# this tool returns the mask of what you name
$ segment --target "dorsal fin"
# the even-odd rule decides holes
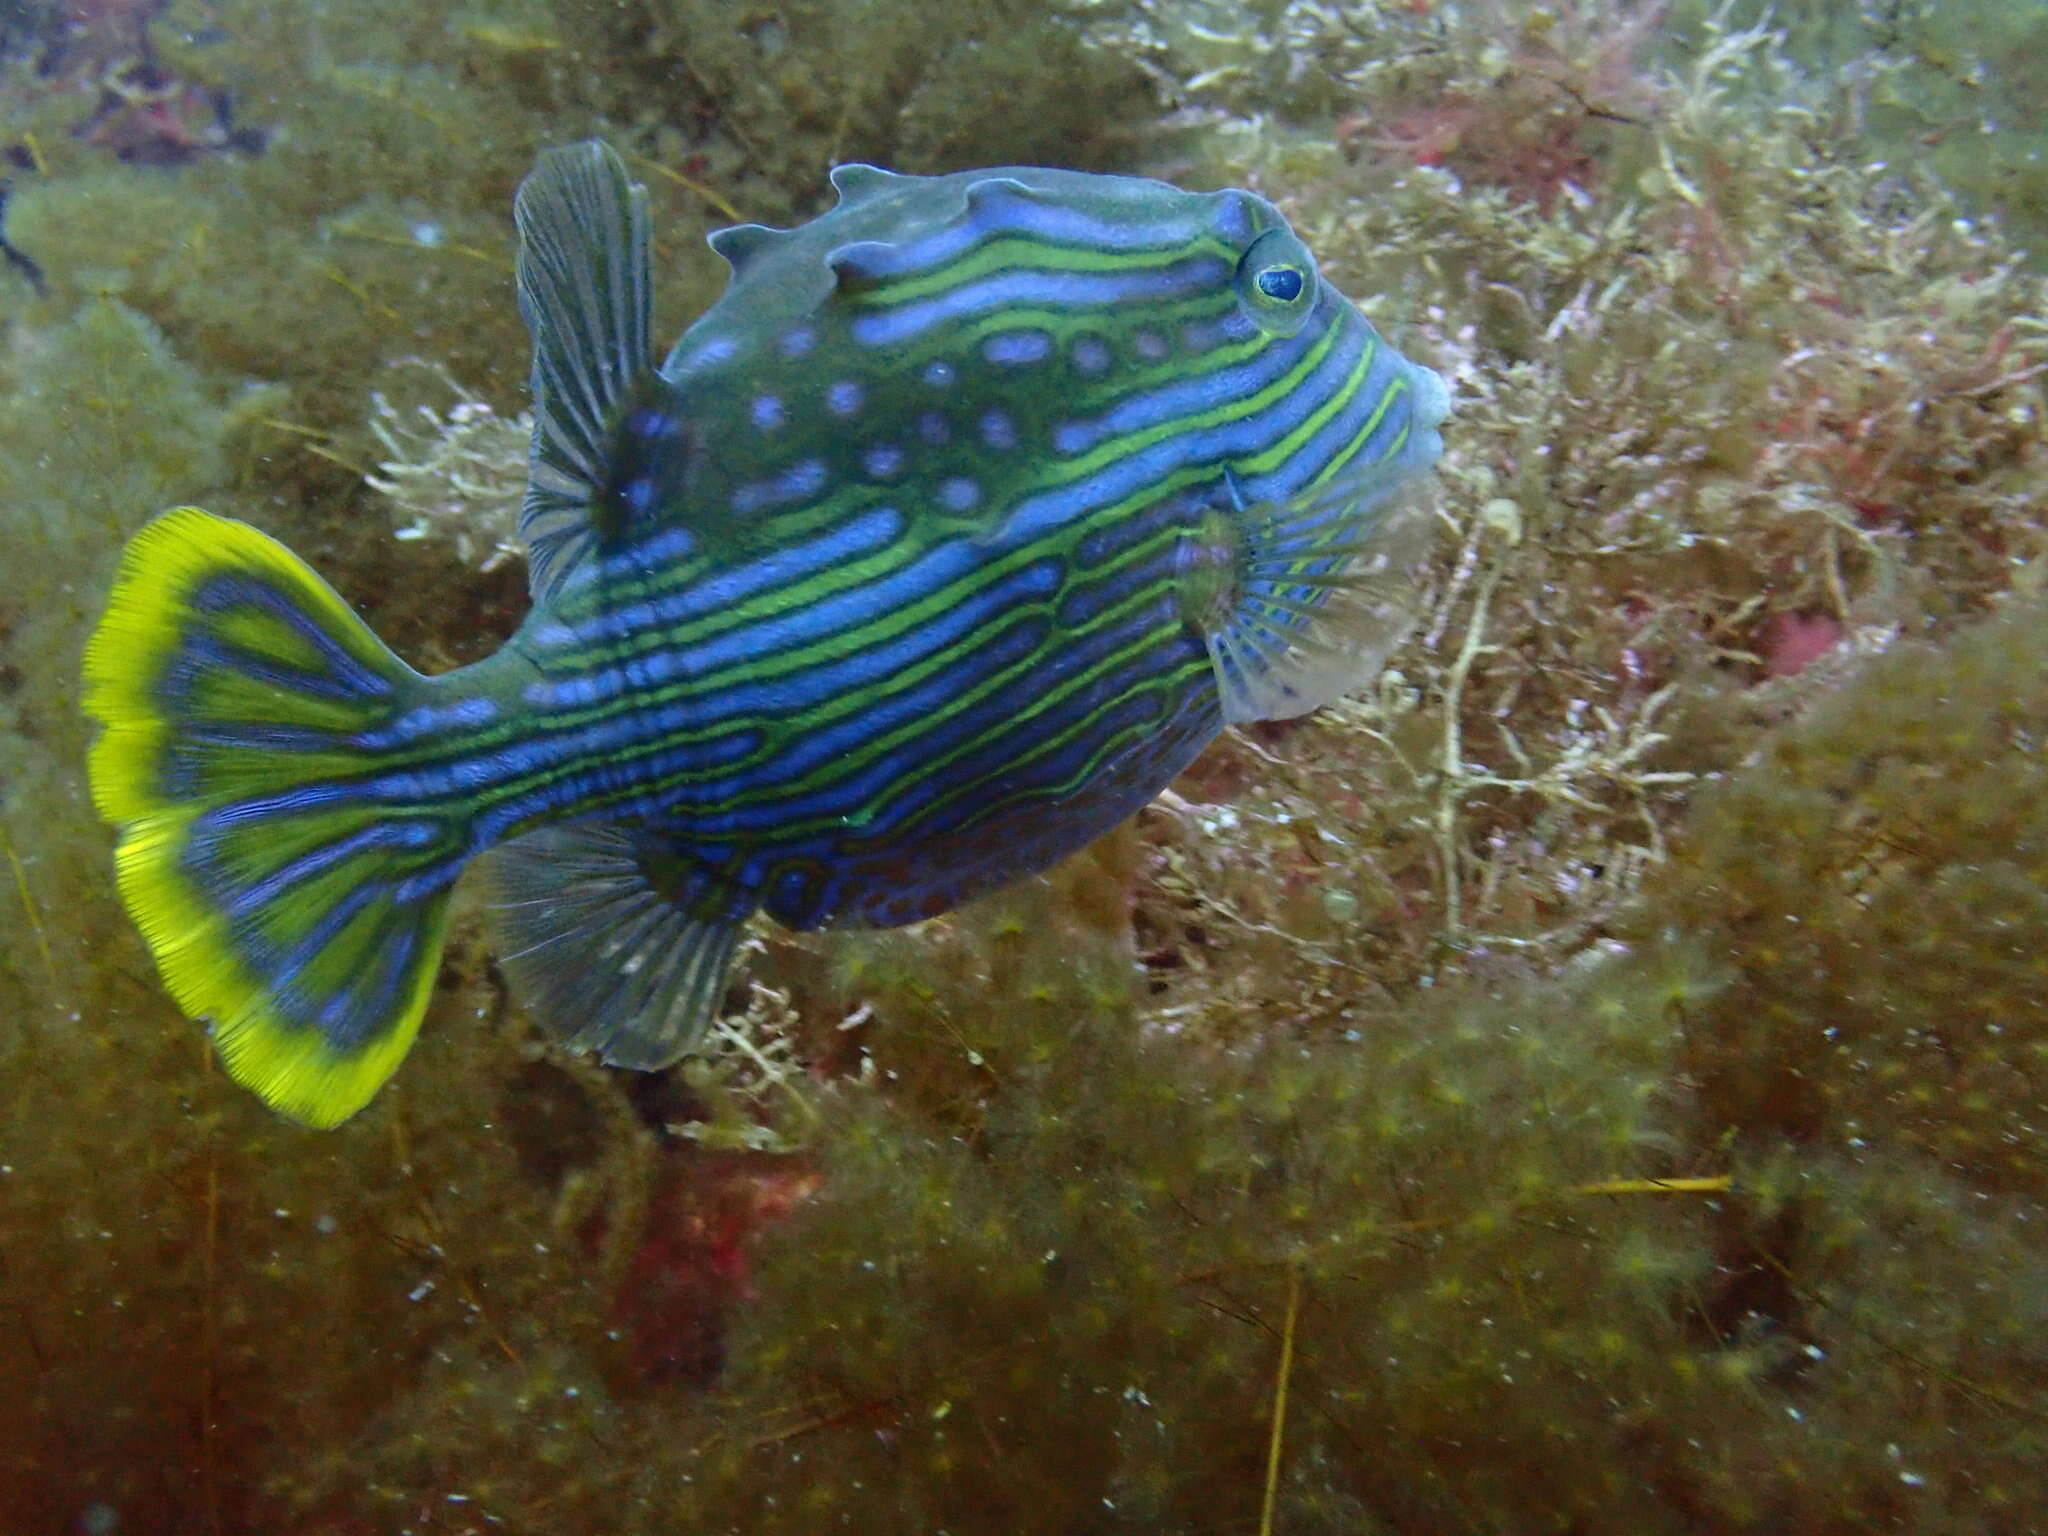
[[[617,404],[604,462],[605,478],[589,513],[591,529],[601,542],[617,541],[659,515],[672,515],[688,503],[688,483],[700,461],[696,451],[701,440],[696,424],[684,414],[676,388],[650,370],[633,382]]]
[[[611,476],[607,461],[617,414],[653,370],[650,341],[651,277],[646,190],[630,181],[619,157],[600,141],[545,151],[520,189],[514,207],[519,239],[517,274],[519,308],[533,339],[534,430],[530,452],[530,479],[519,527],[529,551],[531,589],[537,601],[545,598],[592,539],[592,510],[602,504]]]
[[[869,164],[855,162],[834,166],[828,173],[830,182],[837,194],[841,206],[861,202],[885,190],[889,185],[902,179],[896,174]]]
[[[727,261],[735,276],[743,276],[750,265],[765,252],[787,237],[791,232],[749,222],[711,232],[706,241],[716,253]]]

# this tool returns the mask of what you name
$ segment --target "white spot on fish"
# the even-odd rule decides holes
[[[981,438],[986,446],[995,450],[1004,451],[1015,448],[1018,440],[1015,425],[1007,414],[999,410],[990,410],[983,415],[979,424]]]
[[[955,382],[956,372],[952,365],[943,361],[935,360],[926,364],[920,375],[923,382],[932,388],[948,388]]]
[[[746,514],[807,500],[823,489],[829,477],[823,460],[813,458],[800,461],[775,477],[741,486],[732,494],[731,505],[735,513]]]
[[[1052,337],[1043,330],[1028,329],[1001,333],[988,337],[982,344],[983,355],[991,363],[1004,366],[1018,366],[1040,361],[1051,353],[1053,345]]]
[[[637,436],[651,440],[662,440],[680,436],[681,424],[678,418],[658,409],[643,407],[632,410],[627,419],[628,430]]]
[[[1411,364],[1411,379],[1413,386],[1413,408],[1418,427],[1433,428],[1440,424],[1448,414],[1450,403],[1449,387],[1442,376],[1429,369]]]
[[[737,344],[729,338],[719,338],[708,341],[687,356],[682,362],[682,368],[689,369],[717,364],[732,359],[737,353]]]

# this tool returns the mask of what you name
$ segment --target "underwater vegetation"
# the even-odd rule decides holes
[[[0,499],[16,581],[0,594],[0,1526],[9,1530],[818,1531],[2038,1531],[2048,1499],[2044,1131],[2048,678],[2041,556],[2048,312],[2025,211],[1972,176],[2019,148],[2029,122],[1895,153],[1942,59],[1984,58],[1956,99],[2034,91],[2026,7],[1776,7],[1784,38],[1680,5],[1160,3],[954,8],[878,41],[871,8],[636,6],[211,6],[152,19],[161,67],[231,94],[265,146],[146,166],[69,133],[90,109],[8,51],[0,107],[43,164],[14,170],[5,235],[45,271],[46,293],[0,268]],[[553,1051],[512,1004],[459,894],[449,970],[404,1078],[343,1132],[311,1137],[236,1092],[158,984],[110,889],[108,841],[84,800],[77,658],[123,538],[174,501],[250,518],[309,553],[409,660],[436,670],[485,652],[521,611],[523,575],[466,522],[505,482],[521,414],[526,355],[511,297],[510,194],[538,147],[605,132],[652,189],[667,338],[715,293],[704,228],[820,207],[829,160],[862,153],[924,171],[1034,157],[1261,190],[1398,347],[1455,378],[1441,541],[1416,630],[1375,688],[1311,718],[1230,734],[1137,820],[1035,884],[916,929],[824,940],[757,932],[709,1055],[652,1078],[609,1073]],[[1078,79],[975,41],[1040,28],[1050,57],[1131,85],[1099,138],[1021,140],[1007,111],[987,137],[957,102],[1001,98],[1020,121],[1073,122]]]
[[[1818,0],[1771,4],[1737,3],[1727,13],[1738,24],[1764,23],[1785,29],[1789,46],[1810,67],[1834,72],[1844,85],[1839,108],[1877,156],[1927,167],[1974,206],[1995,212],[2037,268],[2048,261],[2048,144],[2037,107],[2048,71],[2048,13],[2036,4],[1999,4],[1992,0],[1866,0],[1852,7]]]

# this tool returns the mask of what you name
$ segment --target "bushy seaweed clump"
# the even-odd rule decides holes
[[[1084,26],[1103,5],[1083,0],[786,0],[780,4],[732,5],[722,0],[566,0],[558,9],[583,33],[604,39],[614,58],[606,115],[654,160],[714,189],[720,211],[771,221],[817,209],[828,200],[821,173],[831,164],[859,160],[926,174],[991,164],[1056,163],[1097,170],[1128,162],[1158,108],[1150,80],[1122,53],[1088,45]]]
[[[1995,601],[2041,552],[2038,472],[2043,435],[2041,280],[2018,270],[1996,233],[1963,220],[1939,188],[1865,162],[1824,113],[1819,90],[1756,32],[1704,40],[1689,75],[1638,84],[1639,121],[1589,112],[1590,81],[1554,91],[1552,111],[1588,141],[1577,171],[1545,195],[1519,183],[1521,162],[1419,165],[1397,124],[1414,104],[1470,96],[1536,45],[1513,32],[1356,65],[1359,123],[1347,139],[1276,133],[1214,105],[1224,178],[1256,182],[1280,198],[1342,287],[1364,294],[1396,338],[1454,374],[1458,398],[1444,471],[1446,535],[1417,633],[1376,689],[1294,729],[1241,738],[1197,769],[1182,793],[1234,801],[1160,846],[1172,890],[1193,889],[1208,961],[1218,937],[1250,963],[1299,941],[1397,987],[1432,972],[1447,953],[1530,952],[1554,963],[1594,938],[1660,850],[1693,784],[1734,762],[1755,733],[1901,634],[1934,633]],[[1189,920],[1160,909],[1147,915],[1169,942]],[[1762,93],[1781,104],[1760,122],[1746,103]]]
[[[405,542],[428,540],[443,543],[459,560],[484,572],[524,559],[516,530],[526,488],[527,454],[532,432],[531,413],[500,414],[440,368],[425,368],[429,394],[446,394],[445,402],[430,399],[396,403],[381,391],[374,394],[370,426],[383,454],[376,470],[365,475],[365,483],[389,499],[398,522],[394,536]]]
[[[10,922],[0,946],[8,1219],[0,1377],[23,1384],[0,1525],[38,1530],[111,1515],[133,1528],[1203,1530],[1285,1530],[2033,1529],[2042,1488],[2042,880],[2042,293],[2004,241],[1911,167],[1880,166],[1849,99],[1755,34],[1584,4],[1161,4],[962,8],[884,36],[874,7],[564,6],[217,8],[228,42],[165,60],[234,77],[273,147],[160,172],[110,165],[63,132],[74,106],[17,94],[49,175],[25,179],[9,232],[53,271],[0,356],[0,482],[64,601],[0,607]],[[1456,375],[1442,542],[1415,638],[1359,702],[1226,741],[1154,810],[1045,881],[921,929],[828,943],[764,934],[713,1057],[650,1079],[606,1073],[553,1054],[505,1003],[469,912],[415,1059],[370,1113],[325,1139],[288,1130],[222,1083],[114,907],[82,795],[67,679],[117,540],[164,500],[203,497],[302,541],[420,659],[472,655],[515,607],[516,571],[474,574],[495,538],[398,544],[374,471],[428,529],[505,500],[525,355],[509,299],[508,196],[533,147],[608,122],[655,189],[670,329],[718,280],[703,224],[800,208],[833,155],[915,168],[1115,155],[1115,135],[1063,139],[1085,78],[1172,108],[1149,150],[1179,176],[1259,185],[1400,345]],[[1046,129],[958,137],[984,98]],[[437,395],[424,355],[475,392]]]
[[[985,1119],[916,1133],[900,1095],[867,1091],[835,1097],[830,1176],[804,1213],[774,1237],[730,1381],[741,1421],[706,1454],[739,1529],[869,1528],[897,1508],[922,1528],[1013,1530],[1252,1528],[1258,1519],[1274,1393],[1288,1395],[1275,1529],[2037,1529],[2048,1383],[2041,1197],[2048,796],[2037,744],[2048,727],[2048,614],[2029,604],[1939,647],[1902,645],[1707,794],[1616,941],[1554,980],[1461,981],[1349,1038],[1306,1044],[1277,1030],[1236,1049],[1118,1027],[1114,1012],[1068,998],[1051,1048],[1043,1022],[962,995],[953,1008],[997,1035],[976,1045],[996,1079]],[[1733,1179],[1726,1193],[1660,1193],[1645,1179]],[[1073,942],[1049,916],[1030,941],[1050,953]]]
[[[1276,1027],[1234,1046],[1173,1028],[1128,985],[1116,849],[932,936],[877,936],[841,957],[838,985],[886,1018],[865,1081],[821,1092],[799,1206],[756,1241],[715,1391],[652,1370],[646,1288],[661,1284],[670,1314],[703,1323],[719,1237],[788,1204],[760,1171],[698,1161],[686,1175],[699,1190],[614,1326],[639,1331],[634,1373],[605,1379],[562,1319],[497,1346],[479,1329],[434,1363],[325,1486],[460,1493],[460,1510],[409,1504],[423,1530],[460,1530],[480,1512],[657,1532],[684,1521],[720,1531],[1255,1529],[1270,1497],[1274,1530],[2037,1530],[2048,1393],[2040,1191],[2048,802],[2036,745],[2048,728],[2048,612],[2029,602],[1940,646],[1905,642],[1708,792],[1617,936],[1564,975],[1456,979],[1351,1037],[1306,1041]]]
[[[45,986],[89,968],[121,921],[106,899],[106,851],[84,795],[81,773],[86,737],[72,682],[84,622],[99,607],[118,546],[151,510],[219,486],[275,396],[261,387],[225,390],[177,357],[151,322],[116,299],[97,299],[27,341],[18,332],[0,403],[0,491],[11,579],[0,591],[0,831],[9,863],[7,937],[0,945],[0,972],[16,999],[39,997]],[[0,1035],[0,1048],[16,1044],[8,1031],[41,1015],[20,1003]]]
[[[2037,105],[2048,93],[2048,15],[2040,7],[1987,0],[1895,0],[1849,7],[1826,0],[1741,0],[1721,13],[1739,24],[1761,23],[1785,29],[1788,47],[1815,75],[1835,75],[1842,81],[1841,108],[1877,156],[1931,169],[1977,214],[1995,214],[2036,269],[2048,266],[2048,138]],[[1672,6],[1677,20],[1689,21],[1714,9],[1703,0]]]

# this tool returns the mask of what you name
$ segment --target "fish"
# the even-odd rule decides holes
[[[740,936],[760,912],[794,930],[911,924],[1051,866],[1138,811],[1230,724],[1305,714],[1373,676],[1412,620],[1449,391],[1440,375],[1399,355],[1330,283],[1272,202],[1245,190],[1190,191],[1149,179],[1020,166],[920,177],[852,163],[831,171],[836,206],[792,230],[741,224],[708,237],[731,270],[726,292],[655,362],[649,201],[611,148],[593,141],[544,151],[515,197],[517,303],[532,340],[533,427],[520,529],[529,557],[532,609],[498,652],[440,676],[416,673],[303,561],[254,526],[187,506],[163,512],[129,541],[84,658],[83,707],[99,728],[87,766],[96,812],[116,830],[116,883],[172,998],[209,1030],[228,1074],[289,1120],[330,1128],[362,1109],[401,1063],[429,1007],[459,873],[484,864],[503,974],[528,1013],[565,1046],[621,1067],[658,1070],[694,1048],[723,1005]]]

